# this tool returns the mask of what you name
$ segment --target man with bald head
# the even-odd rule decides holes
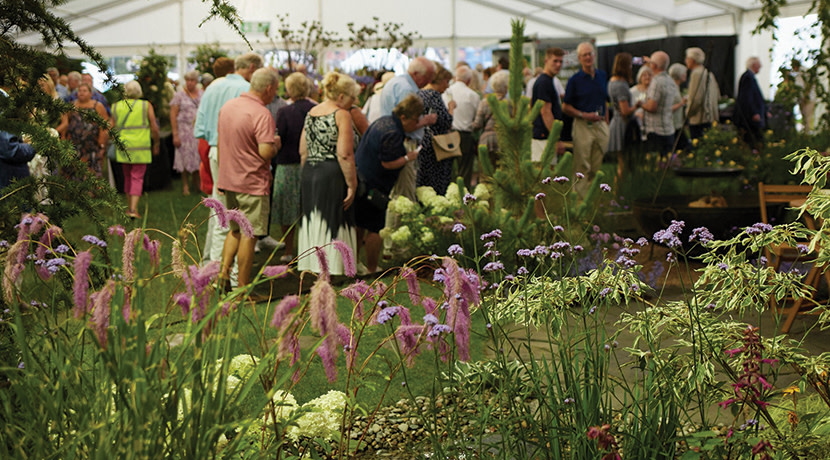
[[[761,63],[759,58],[753,56],[748,59],[746,65],[747,70],[740,76],[734,116],[736,126],[743,130],[746,142],[753,147],[763,142],[762,135],[768,115],[764,98],[755,75],[761,70]]]
[[[589,41],[578,44],[577,53],[581,69],[568,80],[562,106],[562,110],[574,119],[572,131],[574,162],[574,170],[585,175],[585,180],[577,181],[575,188],[579,195],[584,197],[594,177],[601,167],[603,158],[608,141],[608,130],[606,104],[607,96],[607,75],[603,70],[595,68],[595,48]]]
[[[436,71],[435,64],[430,60],[424,57],[419,57],[412,60],[409,65],[406,74],[396,76],[384,85],[384,89],[381,93],[381,116],[387,116],[391,115],[394,108],[407,96],[413,93],[417,93],[419,89],[430,83],[434,76]],[[422,123],[422,125],[433,123]]]
[[[644,124],[650,151],[658,151],[664,160],[672,150],[675,138],[675,131],[672,114],[672,106],[676,98],[679,98],[679,91],[677,86],[666,71],[670,61],[669,55],[663,51],[656,51],[651,56],[648,63],[653,73],[653,77],[648,89],[646,101],[642,107],[645,111]]]

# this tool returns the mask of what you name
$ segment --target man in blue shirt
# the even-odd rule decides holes
[[[204,139],[209,143],[210,147],[209,157],[211,174],[214,179],[214,185],[211,197],[225,203],[224,195],[219,195],[216,183],[218,176],[218,121],[220,109],[228,101],[249,90],[251,77],[255,71],[263,66],[263,57],[256,53],[247,53],[235,58],[235,72],[227,75],[224,79],[215,81],[205,91],[200,102],[194,127],[194,136],[198,139]],[[223,247],[228,230],[220,228],[217,217],[211,215],[208,225],[203,254],[204,261],[221,261]]]
[[[574,118],[572,133],[575,172],[583,173],[586,179],[577,181],[574,187],[580,196],[584,196],[594,177],[601,167],[603,158],[608,142],[608,130],[606,104],[607,98],[607,76],[605,72],[594,67],[595,49],[589,41],[578,44],[577,51],[581,69],[568,80],[562,111]]]

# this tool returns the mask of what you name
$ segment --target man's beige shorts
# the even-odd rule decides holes
[[[255,236],[267,235],[268,231],[268,222],[270,207],[270,195],[253,195],[229,191],[225,191],[225,195],[228,209],[239,209],[248,219],[252,225]],[[235,222],[231,221],[229,224],[231,231],[238,231],[240,226]]]

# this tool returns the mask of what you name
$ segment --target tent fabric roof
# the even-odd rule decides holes
[[[526,18],[526,34],[543,38],[596,38],[599,43],[613,43],[681,34],[738,34],[745,17],[751,15],[752,27],[760,7],[758,0],[586,0],[321,0],[301,2],[285,0],[229,0],[237,8],[243,21],[271,21],[273,31],[277,26],[276,15],[287,13],[294,27],[305,20],[319,20],[326,30],[337,32],[342,38],[348,38],[347,23],[369,24],[374,15],[384,22],[403,23],[405,30],[418,32],[422,37],[418,44],[437,46],[478,44],[510,37],[510,17]],[[135,45],[196,45],[207,42],[234,43],[242,44],[242,40],[225,24],[215,20],[199,26],[213,2],[198,0],[69,0],[51,11],[70,23],[76,32],[94,46],[101,48]],[[252,33],[249,37],[255,45],[266,45],[269,40],[264,35]],[[37,45],[39,36],[19,36],[21,42]],[[790,4],[807,8],[811,0],[790,0]]]

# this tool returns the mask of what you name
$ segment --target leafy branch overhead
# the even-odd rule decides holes
[[[415,39],[422,38],[418,32],[408,32],[403,30],[403,24],[400,23],[388,22],[381,23],[379,17],[372,17],[372,24],[357,27],[354,22],[347,23],[347,27],[352,36],[349,40],[350,46],[355,49],[383,49],[387,50],[398,49],[401,53],[405,53],[413,44]]]

